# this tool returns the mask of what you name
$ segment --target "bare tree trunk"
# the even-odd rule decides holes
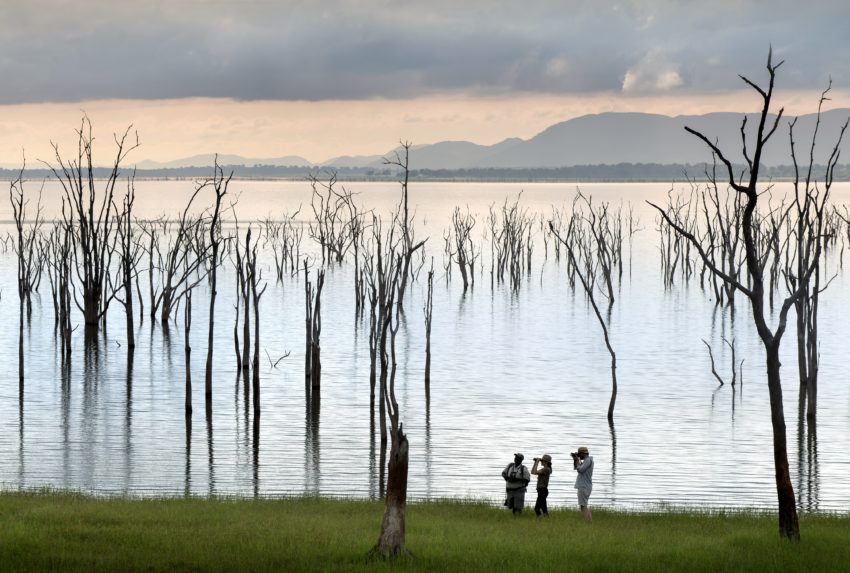
[[[219,251],[221,240],[220,217],[221,203],[233,175],[233,171],[226,179],[221,168],[218,164],[216,155],[212,180],[205,183],[212,186],[215,194],[215,204],[209,230],[211,270],[210,283],[210,294],[207,355],[205,369],[205,401],[207,409],[211,411],[212,397],[212,372],[214,352],[214,331],[215,305],[217,293],[217,269],[219,265]]]
[[[192,296],[190,291],[185,297],[184,314],[184,338],[185,360],[185,414],[187,418],[191,417],[193,411],[192,404],[191,359],[190,331],[191,327],[192,311]]]
[[[403,432],[403,426],[399,425],[398,431],[394,432],[390,452],[388,470],[385,508],[379,538],[372,552],[386,558],[395,558],[409,553],[405,548],[406,499],[408,476],[408,455],[409,445],[406,436]]]
[[[428,281],[428,288],[424,312],[425,314],[426,331],[425,362],[425,391],[426,403],[430,403],[430,378],[431,356],[431,332],[433,309],[433,284],[434,272],[432,259],[432,267],[428,274],[427,283]]]
[[[770,399],[776,488],[778,497],[779,515],[779,531],[781,537],[794,541],[799,541],[800,535],[795,495],[791,481],[787,451],[786,429],[780,375],[779,344],[778,339],[775,343],[766,345],[767,357],[768,386]]]

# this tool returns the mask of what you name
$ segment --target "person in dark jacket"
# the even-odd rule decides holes
[[[537,517],[543,516],[548,517],[547,499],[549,493],[548,489],[549,479],[552,472],[551,456],[546,454],[539,458],[534,458],[534,463],[530,473],[537,476],[537,499],[534,510]]]
[[[515,453],[514,458],[514,462],[506,466],[502,473],[502,476],[506,483],[506,506],[510,508],[515,516],[521,514],[524,504],[524,499],[528,483],[530,482],[530,474],[528,468],[522,464],[524,457],[522,453]]]

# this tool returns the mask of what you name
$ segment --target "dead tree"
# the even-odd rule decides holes
[[[474,287],[475,273],[475,263],[481,252],[476,252],[475,245],[471,235],[476,222],[476,217],[469,213],[468,207],[465,215],[461,214],[459,207],[455,207],[452,217],[452,227],[445,239],[446,254],[449,259],[457,264],[463,283],[464,292],[466,292],[471,283]]]
[[[201,187],[208,187],[213,190],[215,197],[214,205],[209,224],[209,237],[210,259],[209,273],[210,283],[210,294],[208,326],[207,354],[205,368],[205,402],[207,410],[211,410],[212,402],[212,376],[214,349],[214,331],[215,305],[217,294],[217,271],[219,264],[219,252],[223,239],[221,229],[221,208],[222,200],[227,193],[228,187],[233,175],[233,170],[225,177],[223,169],[219,166],[216,155],[212,178],[202,182]]]
[[[409,445],[400,420],[400,412],[395,393],[395,380],[397,367],[395,338],[399,327],[399,315],[398,296],[405,264],[403,253],[408,252],[403,243],[399,246],[393,237],[395,225],[391,228],[385,241],[381,237],[380,224],[372,226],[376,229],[376,267],[367,279],[377,292],[378,322],[378,351],[381,367],[381,401],[389,421],[390,451],[384,514],[379,537],[371,553],[386,558],[394,558],[408,553],[405,547],[405,525],[409,451]]]
[[[573,212],[568,225],[566,236],[562,236],[558,229],[562,228],[563,222],[559,221],[549,223],[550,231],[565,250],[567,254],[568,261],[583,288],[585,294],[593,309],[602,330],[605,343],[611,358],[612,391],[609,403],[607,416],[609,425],[613,425],[613,418],[618,389],[616,373],[616,354],[612,346],[609,335],[608,327],[596,301],[595,292],[596,288],[595,284],[599,265],[599,257],[594,249],[591,231],[581,228],[589,223],[589,219],[580,213]]]
[[[403,267],[401,273],[397,304],[402,307],[408,279],[411,272],[411,261],[415,252],[424,245],[425,241],[415,243],[414,232],[411,220],[411,214],[409,208],[409,154],[412,143],[406,141],[401,143],[402,152],[396,151],[393,158],[384,160],[384,164],[400,168],[402,177],[400,182],[402,194],[400,206],[395,216],[395,222],[401,229]]]
[[[424,306],[426,344],[425,345],[425,370],[424,374],[426,403],[430,404],[430,378],[431,356],[431,332],[433,312],[433,285],[434,273],[432,260],[431,268],[428,273],[427,282],[427,294]]]
[[[256,425],[259,418],[260,412],[260,342],[259,309],[260,300],[267,287],[267,283],[260,288],[257,287],[262,279],[261,272],[257,267],[257,242],[249,249],[246,240],[246,258],[245,262],[250,290],[254,313],[254,349],[252,369],[252,381],[254,420]],[[248,312],[247,305],[244,311]]]
[[[686,127],[687,131],[704,142],[726,168],[728,186],[744,198],[744,210],[740,222],[746,256],[747,284],[730,276],[722,269],[712,263],[699,239],[659,207],[652,204],[662,215],[667,223],[694,246],[709,269],[725,282],[730,283],[749,300],[755,325],[766,352],[767,379],[770,401],[773,436],[773,450],[780,537],[799,542],[800,536],[795,496],[789,469],[785,418],[781,383],[779,350],[782,337],[786,329],[788,313],[799,298],[807,295],[807,288],[820,260],[823,242],[813,237],[813,249],[807,265],[797,278],[796,288],[783,300],[778,316],[778,323],[773,331],[767,322],[768,318],[765,306],[765,283],[764,268],[769,255],[764,244],[757,241],[756,216],[760,193],[759,182],[762,155],[765,146],[778,127],[784,110],[780,109],[774,118],[769,117],[776,71],[782,63],[772,64],[772,52],[768,54],[767,66],[769,81],[766,89],[742,76],[743,80],[761,96],[762,104],[753,146],[748,145],[746,129],[747,119],[743,120],[741,127],[742,148],[746,167],[744,172],[738,177],[731,162],[714,141],[697,131]],[[822,219],[828,192],[816,196],[808,194],[801,198],[817,213],[816,218]]]
[[[62,219],[53,223],[53,227],[47,239],[47,260],[48,278],[50,283],[54,307],[54,330],[58,332],[63,366],[69,362],[71,357],[71,337],[73,330],[71,325],[72,299],[72,267],[73,233],[64,216]]]
[[[192,401],[191,361],[191,354],[190,333],[192,317],[192,292],[191,288],[186,294],[184,298],[184,343],[185,365],[185,400],[184,405],[185,415],[187,419],[191,417],[193,412]]]
[[[324,284],[325,274],[324,268],[317,271],[315,290],[309,279],[307,260],[305,258],[304,263],[305,280],[306,340],[305,376],[310,379],[310,384],[313,390],[319,390],[321,383],[321,349],[320,345],[321,323],[321,292]]]
[[[509,205],[507,198],[498,212],[491,204],[487,220],[491,246],[491,287],[494,280],[504,282],[507,273],[509,283],[512,289],[517,290],[526,272],[530,273],[531,257],[531,230],[533,226],[534,216],[528,213],[528,208],[520,207],[519,203],[521,196],[521,192],[515,201]]]
[[[9,196],[12,208],[16,234],[13,246],[18,262],[17,276],[18,294],[21,306],[25,304],[27,317],[31,316],[32,310],[31,293],[36,290],[41,278],[42,266],[42,258],[39,251],[41,235],[41,228],[44,222],[41,201],[43,185],[39,191],[33,221],[27,220],[27,208],[30,200],[25,197],[24,186],[25,182],[23,177],[25,166],[25,159],[23,165],[15,179],[10,182]]]
[[[172,231],[169,222],[162,222],[162,231],[167,240],[166,250],[164,254],[160,251],[160,237],[155,234],[155,227],[145,227],[150,239],[149,261],[153,268],[154,263],[159,271],[160,289],[155,290],[152,269],[150,270],[151,286],[151,318],[155,320],[157,311],[160,310],[160,320],[163,327],[167,328],[172,313],[181,298],[205,278],[205,260],[208,255],[206,251],[198,253],[193,247],[193,243],[203,232],[203,219],[189,214],[194,201],[204,187],[198,186],[191,196],[179,219],[175,222],[176,228]],[[155,253],[157,258],[156,262],[152,261]]]
[[[135,234],[136,223],[133,218],[133,207],[135,199],[134,175],[127,181],[127,191],[124,198],[121,211],[115,206],[117,220],[116,225],[118,237],[118,247],[119,267],[113,290],[117,292],[123,291],[123,298],[116,294],[115,299],[124,306],[126,322],[126,340],[128,348],[128,355],[132,356],[135,346],[134,305],[133,287],[138,278],[138,266],[142,256],[142,248]]]
[[[792,268],[786,267],[785,274],[790,292],[803,291],[794,301],[796,315],[798,362],[800,385],[800,395],[807,398],[807,418],[812,421],[816,419],[819,357],[818,340],[818,315],[820,294],[822,290],[820,254],[827,249],[829,234],[825,227],[828,223],[825,208],[832,187],[834,170],[838,160],[841,141],[850,119],[843,126],[826,164],[822,186],[818,185],[813,172],[815,161],[815,150],[822,106],[830,90],[831,84],[821,95],[805,173],[801,174],[795,149],[794,130],[796,119],[789,124],[789,135],[793,164],[795,169],[793,206],[796,216],[796,223],[791,231],[793,238],[789,243],[795,252],[791,259],[796,263]]]
[[[83,299],[82,304],[75,299],[78,307],[83,313],[87,330],[96,334],[99,323],[106,313],[109,302],[114,294],[108,292],[108,275],[115,246],[114,218],[112,212],[115,186],[120,176],[120,167],[127,155],[139,145],[137,135],[134,142],[128,141],[131,126],[121,136],[115,135],[114,139],[117,149],[111,168],[104,183],[103,191],[99,194],[96,186],[91,123],[85,115],[77,132],[78,151],[75,157],[67,161],[61,157],[58,144],[53,143],[56,165],[46,164],[62,187],[64,198],[69,208],[63,211],[66,223],[74,229],[73,238],[75,242],[73,252],[74,265]]]
[[[348,252],[356,242],[357,223],[360,219],[357,208],[353,201],[353,193],[345,188],[337,186],[337,175],[335,171],[327,173],[327,180],[322,180],[315,174],[309,175],[312,191],[311,205],[315,218],[309,225],[309,234],[320,245],[323,264],[333,262],[342,263]]]
[[[25,316],[30,317],[32,312],[31,293],[35,289],[40,277],[42,265],[42,258],[39,253],[40,229],[42,222],[41,191],[39,192],[34,221],[30,224],[28,229],[24,228],[26,220],[26,209],[29,201],[25,199],[23,174],[25,166],[25,162],[16,178],[10,184],[9,196],[12,207],[16,233],[16,240],[13,246],[17,256],[17,287],[19,302],[19,343],[18,347],[19,379],[19,390],[22,396],[24,385],[25,374],[24,345],[24,328]]]

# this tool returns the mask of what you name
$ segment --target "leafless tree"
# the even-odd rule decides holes
[[[324,283],[325,275],[324,269],[319,269],[316,274],[316,284],[315,289],[309,279],[307,258],[304,262],[305,284],[305,301],[306,315],[305,319],[306,337],[305,377],[309,378],[313,391],[317,391],[321,384],[321,349],[320,345],[321,325],[321,294]]]
[[[405,266],[403,253],[409,252],[404,245],[404,238],[399,240],[394,238],[395,225],[391,226],[386,238],[381,236],[381,225],[377,222],[373,226],[376,266],[366,279],[377,295],[378,333],[377,343],[380,362],[380,380],[382,416],[384,409],[389,423],[390,451],[384,514],[379,538],[372,550],[373,554],[388,558],[394,558],[407,553],[405,546],[405,524],[409,447],[400,418],[400,411],[395,395],[395,380],[397,367],[396,354],[396,336],[399,326],[399,308],[397,299],[401,286],[401,279]],[[382,434],[382,448],[386,442]]]
[[[217,270],[220,264],[219,251],[223,240],[221,228],[221,222],[222,200],[227,193],[228,187],[233,176],[233,170],[226,177],[222,168],[218,163],[218,156],[216,155],[213,168],[213,177],[202,182],[199,188],[209,187],[215,195],[214,204],[209,223],[209,262],[210,296],[209,307],[207,353],[205,368],[205,399],[206,409],[210,412],[212,405],[212,378],[214,347],[215,304],[217,296]]]
[[[397,302],[398,306],[402,307],[408,279],[411,272],[411,260],[416,251],[425,244],[425,240],[415,243],[415,232],[412,225],[412,219],[409,207],[409,156],[412,143],[405,141],[400,144],[401,150],[395,152],[393,157],[383,160],[386,165],[398,167],[401,171],[402,178],[400,182],[402,194],[400,206],[395,216],[395,222],[401,229],[403,267],[401,273]]]
[[[425,357],[425,388],[426,402],[430,404],[430,384],[431,350],[431,332],[433,313],[433,281],[434,277],[433,262],[432,258],[431,268],[428,273],[427,282],[427,293],[423,311],[425,316],[425,332],[426,336]]]
[[[795,224],[791,232],[792,239],[789,244],[793,252],[790,260],[795,262],[793,268],[786,267],[785,275],[790,292],[802,291],[794,301],[796,315],[798,362],[801,396],[805,394],[807,401],[807,418],[812,421],[816,418],[819,358],[818,341],[818,315],[820,295],[826,285],[821,286],[821,253],[827,249],[830,235],[826,227],[828,223],[826,207],[833,182],[834,170],[838,160],[841,141],[850,119],[845,122],[826,164],[821,186],[813,172],[815,161],[815,149],[820,123],[821,109],[831,87],[831,85],[822,93],[818,108],[817,118],[809,149],[808,164],[803,175],[798,163],[794,134],[796,119],[789,124],[789,135],[793,164],[795,169],[793,207],[795,214]]]
[[[723,269],[712,263],[699,239],[658,206],[652,204],[663,216],[666,222],[694,246],[709,269],[724,281],[731,284],[749,300],[755,325],[766,352],[767,377],[773,434],[773,450],[778,506],[780,537],[799,542],[800,535],[795,496],[789,470],[785,418],[781,382],[779,348],[786,327],[788,313],[800,297],[807,296],[807,288],[820,260],[822,249],[819,230],[811,236],[813,248],[807,265],[797,277],[797,284],[781,304],[775,329],[770,328],[765,307],[765,282],[764,269],[770,252],[759,239],[755,225],[760,190],[759,186],[762,154],[767,143],[778,127],[784,110],[771,117],[770,108],[772,101],[776,71],[782,63],[772,64],[772,51],[768,54],[767,67],[769,77],[767,89],[742,76],[743,80],[761,96],[762,104],[753,147],[749,147],[746,128],[747,118],[743,120],[740,131],[746,168],[739,179],[731,162],[716,144],[702,133],[686,127],[687,131],[704,142],[724,166],[728,177],[728,186],[744,197],[744,210],[740,222],[746,258],[747,284],[727,274]],[[822,218],[829,193],[825,192],[818,195],[807,194],[799,199]],[[837,145],[832,157],[837,157]]]
[[[134,141],[128,141],[131,126],[121,136],[115,135],[116,152],[102,192],[98,194],[94,173],[92,128],[88,117],[84,116],[77,131],[78,147],[76,156],[66,161],[60,153],[58,144],[53,143],[56,165],[44,162],[62,187],[68,209],[62,211],[66,221],[74,230],[73,238],[75,242],[72,254],[76,273],[84,302],[75,301],[83,313],[86,328],[92,332],[97,332],[99,322],[105,315],[109,302],[115,293],[108,292],[108,275],[115,246],[114,218],[112,214],[114,191],[120,176],[121,165],[129,153],[139,145],[137,135]]]
[[[564,222],[557,219],[563,212],[555,211],[554,220],[549,223],[550,231],[566,251],[569,264],[582,286],[584,292],[593,309],[602,330],[605,343],[611,359],[612,390],[608,408],[608,422],[612,425],[618,389],[616,370],[616,354],[612,346],[609,335],[608,326],[598,306],[595,295],[597,278],[601,264],[599,252],[596,248],[594,233],[588,229],[592,220],[579,210],[581,205],[578,195],[573,204],[574,210],[566,226],[567,230],[563,237],[559,229],[564,228]],[[588,200],[587,206],[592,205]]]
[[[118,247],[119,267],[113,290],[117,292],[123,291],[123,298],[116,293],[115,299],[124,306],[126,322],[126,340],[128,348],[128,356],[132,356],[135,346],[134,299],[133,287],[139,285],[137,281],[139,272],[138,267],[143,254],[143,249],[136,235],[136,223],[133,216],[133,207],[135,200],[134,175],[127,182],[127,190],[120,210],[114,206],[117,219],[116,226],[118,237]]]
[[[9,195],[12,208],[16,234],[16,239],[13,247],[17,256],[17,287],[19,302],[19,343],[18,347],[19,377],[19,391],[23,392],[25,373],[24,348],[24,328],[25,316],[30,317],[32,311],[31,294],[40,280],[42,265],[42,258],[39,247],[41,243],[41,233],[40,229],[43,223],[40,190],[35,211],[35,219],[31,222],[27,222],[27,208],[29,200],[25,198],[23,173],[25,168],[25,159],[22,167],[16,178],[11,181]]]
[[[446,254],[449,259],[457,264],[463,283],[464,292],[466,292],[471,283],[474,287],[475,273],[475,263],[480,255],[480,250],[476,252],[476,247],[472,237],[472,231],[476,223],[476,217],[469,212],[468,206],[466,214],[461,214],[460,207],[455,207],[452,217],[452,227],[445,238]]]

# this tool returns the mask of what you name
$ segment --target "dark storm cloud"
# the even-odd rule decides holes
[[[770,43],[777,57],[786,58],[780,82],[784,88],[822,87],[831,73],[837,87],[850,86],[850,43],[845,28],[850,12],[843,2],[811,2],[802,7],[793,2],[702,2],[659,0],[647,2],[467,0],[463,2],[438,0],[417,2],[336,0],[332,2],[292,2],[265,0],[156,0],[124,2],[100,0],[33,0],[0,7],[0,70],[5,81],[0,93],[0,103],[71,101],[98,98],[167,98],[201,96],[247,99],[352,99],[383,97],[397,98],[434,93],[504,94],[513,92],[568,93],[616,90],[636,94],[670,92],[702,93],[741,87],[738,72],[759,76]]]

